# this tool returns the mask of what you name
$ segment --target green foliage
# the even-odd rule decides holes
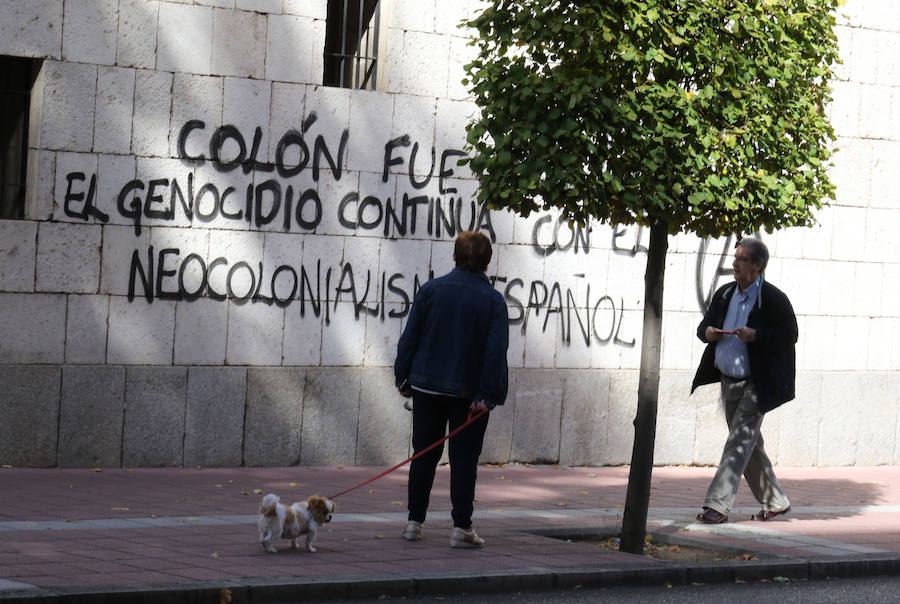
[[[482,114],[467,127],[468,163],[480,181],[479,198],[494,207],[506,207],[526,215],[541,208],[558,207],[573,221],[584,222],[591,217],[612,223],[648,225],[661,219],[672,232],[684,229],[705,236],[810,224],[824,197],[834,198],[834,188],[826,176],[834,133],[823,110],[831,100],[831,67],[838,59],[834,30],[836,0],[495,0],[467,25],[477,30],[477,58],[466,67],[470,88]]]

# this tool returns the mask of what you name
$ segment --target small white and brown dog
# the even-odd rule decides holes
[[[291,547],[297,550],[297,538],[305,534],[305,551],[315,552],[314,542],[318,532],[318,528],[331,520],[336,506],[331,500],[318,496],[310,496],[307,501],[294,503],[289,506],[279,503],[280,499],[277,495],[272,493],[265,495],[260,506],[258,524],[260,541],[266,552],[277,553],[272,543],[274,539],[283,538],[291,540]]]

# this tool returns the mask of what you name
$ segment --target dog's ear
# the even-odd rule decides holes
[[[308,509],[317,523],[320,524],[324,524],[327,520],[329,512],[325,497],[318,496],[311,496],[308,500]]]

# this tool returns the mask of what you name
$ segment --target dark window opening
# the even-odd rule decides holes
[[[327,12],[323,83],[329,86],[374,90],[376,86],[380,21],[380,0],[329,0]]]
[[[40,67],[41,60],[4,56],[0,56],[0,219],[20,219],[24,218],[28,145],[28,133],[31,90]]]

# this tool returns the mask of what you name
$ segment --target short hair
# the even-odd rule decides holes
[[[485,272],[492,256],[492,249],[490,239],[481,232],[464,231],[456,238],[454,249],[454,258],[456,266],[461,269],[471,272],[481,273]]]
[[[754,262],[761,265],[761,272],[765,270],[769,259],[769,252],[766,245],[760,240],[754,237],[744,237],[738,241],[736,247],[746,249]]]

